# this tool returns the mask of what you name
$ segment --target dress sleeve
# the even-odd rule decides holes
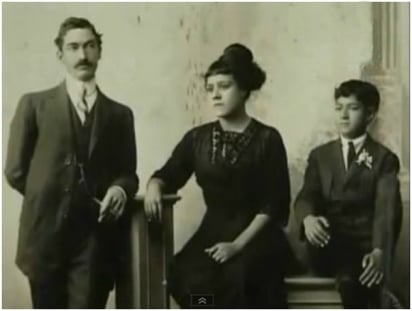
[[[267,139],[267,143],[265,157],[263,161],[263,198],[263,207],[260,212],[270,216],[272,220],[282,226],[286,226],[288,222],[290,207],[290,183],[286,151],[283,142],[281,135],[275,130]]]
[[[165,164],[158,170],[153,173],[152,178],[159,178],[166,184],[164,189],[165,193],[173,193],[177,192],[180,188],[184,186],[192,174],[194,169],[194,165],[193,130],[185,134],[184,136],[174,149],[171,155]]]

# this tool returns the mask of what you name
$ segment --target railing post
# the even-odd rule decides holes
[[[148,222],[144,212],[144,196],[137,196],[131,213],[130,244],[131,249],[130,274],[130,280],[123,279],[121,282],[123,286],[118,286],[118,290],[125,291],[129,291],[133,294],[122,293],[116,294],[116,306],[123,308],[151,308],[161,309],[170,307],[169,298],[166,281],[168,265],[173,256],[173,206],[181,197],[174,195],[164,195],[163,200],[162,222],[154,221]],[[126,304],[124,300],[129,300]],[[129,286],[124,286],[125,284],[129,284]]]

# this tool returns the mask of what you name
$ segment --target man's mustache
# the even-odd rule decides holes
[[[82,61],[81,61],[75,65],[75,68],[77,68],[81,66],[87,66],[89,67],[93,65],[89,62],[90,61],[84,60]]]

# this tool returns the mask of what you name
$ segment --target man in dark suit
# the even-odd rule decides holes
[[[397,156],[388,149],[373,139],[367,132],[367,127],[378,110],[380,98],[378,91],[374,85],[360,80],[350,80],[341,84],[335,91],[335,108],[340,138],[316,148],[310,154],[303,187],[297,197],[295,204],[296,215],[301,228],[302,235],[309,243],[309,252],[314,270],[318,273],[336,276],[344,308],[362,308],[382,306],[381,284],[389,278],[392,254],[400,230],[401,216],[401,204],[398,178],[399,164]]]
[[[16,263],[29,280],[34,308],[104,308],[113,283],[119,251],[119,236],[126,203],[132,199],[138,187],[138,179],[136,173],[136,150],[133,114],[129,108],[106,97],[96,85],[95,74],[101,55],[101,36],[87,19],[70,17],[64,21],[55,40],[58,49],[57,56],[65,67],[67,74],[64,82],[49,90],[24,95],[20,101],[11,124],[5,172],[8,183],[23,196],[23,204],[21,213]]]

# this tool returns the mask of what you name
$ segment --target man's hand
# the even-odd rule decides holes
[[[241,247],[237,244],[233,242],[220,242],[222,243],[218,243],[211,247],[206,249],[205,250],[206,253],[219,263],[223,263],[233,257],[241,251]]]
[[[306,239],[314,246],[319,247],[323,247],[327,245],[330,239],[330,236],[326,229],[329,228],[329,223],[325,217],[309,215],[303,221]]]
[[[362,264],[363,271],[359,279],[360,283],[365,286],[369,287],[380,284],[383,279],[383,253],[381,249],[375,248],[371,253],[367,254],[363,257]]]
[[[101,203],[100,208],[100,212],[98,220],[100,222],[107,222],[111,221],[116,220],[122,215],[127,201],[127,197],[123,189],[119,186],[113,186],[108,189],[104,198]]]

